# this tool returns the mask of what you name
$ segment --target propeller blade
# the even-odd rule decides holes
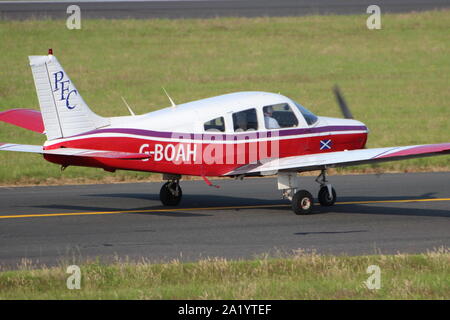
[[[349,119],[353,119],[353,116],[350,110],[347,105],[343,96],[340,91],[339,87],[336,84],[333,89],[335,96],[344,118]]]

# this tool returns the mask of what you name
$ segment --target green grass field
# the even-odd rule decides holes
[[[383,255],[354,257],[342,256],[323,256],[315,254],[299,254],[286,259],[264,258],[248,261],[231,261],[223,259],[210,259],[192,263],[181,263],[177,261],[161,264],[118,262],[108,265],[97,262],[86,263],[80,266],[81,274],[81,288],[77,290],[67,290],[67,264],[52,268],[30,269],[24,263],[22,270],[0,272],[0,299],[450,299],[450,255],[447,250],[441,249],[436,251],[418,255]],[[380,267],[380,289],[369,290],[365,284],[372,274],[367,273],[367,269],[371,264]]]
[[[179,103],[235,91],[256,90],[282,93],[298,101],[319,115],[340,116],[331,90],[334,84],[339,84],[356,118],[367,124],[370,129],[368,147],[373,147],[448,142],[450,136],[450,10],[405,14],[386,14],[382,16],[382,30],[369,31],[366,26],[367,15],[345,16],[316,16],[289,18],[223,18],[202,20],[82,20],[82,30],[67,30],[63,20],[47,21],[0,21],[0,110],[15,108],[39,108],[27,56],[45,54],[51,47],[89,106],[102,116],[119,116],[129,113],[119,97],[124,96],[137,113],[144,113],[170,105],[161,88],[165,87],[175,101]],[[69,168],[62,174],[57,166],[46,162],[37,155],[1,152],[0,157],[0,184],[55,183],[98,181],[123,181],[148,178],[149,174],[129,172],[106,173],[98,169]],[[446,156],[391,163],[356,169],[362,171],[373,170],[402,171],[425,170],[450,170],[450,157]],[[44,136],[0,122],[0,142],[43,144]]]

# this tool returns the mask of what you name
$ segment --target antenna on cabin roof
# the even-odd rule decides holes
[[[170,100],[172,107],[176,108],[176,105],[167,92],[163,86],[162,88],[164,91],[169,100]]]
[[[131,108],[128,104],[123,96],[121,96],[122,99],[124,103],[128,109],[131,115],[134,116],[135,116],[135,114]]]

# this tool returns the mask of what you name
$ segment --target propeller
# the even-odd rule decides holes
[[[344,118],[349,119],[353,119],[353,116],[342,94],[338,86],[336,84],[333,89],[335,96]]]

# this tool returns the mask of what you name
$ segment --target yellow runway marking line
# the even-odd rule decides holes
[[[0,219],[24,218],[39,217],[48,217],[71,216],[94,215],[119,214],[134,213],[146,213],[169,212],[192,211],[205,211],[218,210],[241,209],[275,208],[278,207],[289,207],[291,204],[269,204],[267,205],[232,206],[203,207],[195,208],[150,209],[144,210],[123,210],[113,211],[91,212],[81,212],[61,213],[39,214],[32,214],[14,215],[0,216]],[[430,199],[417,199],[395,200],[360,201],[336,202],[336,205],[359,204],[393,203],[401,203],[424,202],[450,201],[450,198],[434,198]]]
[[[291,205],[283,204],[278,204],[276,205],[264,205],[242,206],[232,206],[210,207],[188,208],[157,209],[139,210],[121,210],[115,211],[93,212],[82,212],[64,213],[42,214],[30,214],[18,215],[0,216],[0,219],[12,218],[29,217],[39,217],[62,216],[92,215],[118,214],[123,213],[145,213],[168,212],[186,211],[215,210],[240,209],[264,208],[279,207],[285,207]]]
[[[450,198],[432,198],[430,199],[416,199],[396,200],[387,200],[367,201],[360,201],[340,202],[336,202],[336,204],[364,204],[383,203],[400,203],[419,202],[425,202],[444,201],[450,201]]]

